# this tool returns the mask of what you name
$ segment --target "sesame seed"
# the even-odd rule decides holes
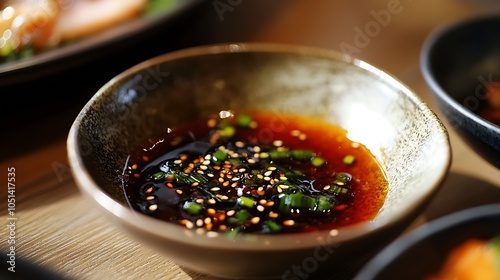
[[[265,206],[268,207],[270,207],[274,205],[275,204],[274,201],[268,201]]]
[[[179,160],[176,160],[175,159],[174,164],[181,164],[182,162],[182,160],[178,159]]]
[[[224,195],[223,195],[219,198],[223,200],[227,200],[230,198],[228,196]]]
[[[209,168],[205,165],[201,165],[199,168],[202,170],[206,170]]]
[[[157,204],[153,204],[148,207],[148,208],[150,211],[154,211],[158,209],[158,205]]]
[[[259,202],[259,204],[264,205],[267,203],[267,200],[263,199],[262,198]]]
[[[204,223],[207,224],[211,224],[212,220],[210,217],[206,217],[204,220]]]
[[[277,168],[273,166],[271,166],[267,168],[267,170],[272,171],[276,170]]]
[[[265,210],[264,206],[260,205],[259,205],[256,207],[258,211],[263,212]]]
[[[147,199],[145,200],[154,200],[155,198],[155,196],[149,196],[145,198]]]
[[[300,130],[292,130],[290,133],[291,136],[297,137],[301,134]]]
[[[143,161],[149,161],[149,157],[148,157],[144,155],[143,158],[142,156]]]
[[[258,123],[255,121],[251,121],[249,125],[250,128],[252,129],[256,129],[258,127]]]
[[[202,219],[198,219],[196,222],[196,225],[199,227],[203,226],[204,223]]]
[[[280,194],[281,193],[283,192],[282,188],[279,186],[278,185],[277,190]]]
[[[139,177],[140,179],[140,174],[136,173],[134,173],[133,176],[138,179]]]
[[[257,176],[259,179],[263,179],[265,177],[263,175],[259,174],[257,174]]]
[[[221,176],[218,180],[220,183],[223,183],[224,181],[222,174],[223,175],[222,173]]]
[[[205,228],[210,231],[213,227],[213,224],[211,223],[207,224],[206,224]]]
[[[199,185],[199,183],[198,182],[194,182],[190,185],[194,187],[195,187]]]
[[[214,174],[210,173],[208,173],[207,176],[210,177],[214,177]]]
[[[222,183],[222,186],[226,187],[231,183],[228,181],[224,181],[226,182]]]
[[[207,122],[207,126],[211,128],[215,127],[217,124],[217,120],[215,119],[209,119]]]
[[[153,187],[149,187],[146,191],[146,193],[151,193],[153,191]]]
[[[173,184],[169,182],[168,184],[167,182],[167,187],[172,188],[173,188]]]
[[[203,198],[200,198],[196,199],[196,202],[199,204],[203,204],[204,203],[204,199]]]
[[[194,227],[194,224],[190,221],[189,220],[185,222],[187,223],[185,224],[186,228],[191,229]]]
[[[260,153],[261,152],[261,148],[259,146],[255,146],[254,145],[253,150],[255,153]]]
[[[216,214],[216,210],[212,208],[208,208],[207,211],[207,213],[211,215],[215,215]]]
[[[181,195],[183,192],[182,190],[178,189],[176,191],[177,194]]]
[[[268,181],[272,179],[271,178],[267,176],[266,177],[265,175],[264,180]]]
[[[246,169],[245,168],[241,168],[237,171],[241,173],[242,173],[246,171]]]
[[[257,162],[253,159],[248,159],[248,161],[246,161],[250,164],[254,164]]]
[[[235,143],[236,147],[241,148],[245,146],[245,143],[241,141],[236,141]]]
[[[210,198],[209,200],[208,198],[208,203],[211,204],[216,204],[216,200],[212,198]]]
[[[290,187],[287,185],[280,185],[278,186],[282,189],[287,189]]]
[[[279,147],[283,145],[283,141],[279,140],[274,140],[273,143],[274,146]]]
[[[287,180],[288,178],[284,176],[280,176],[280,178],[278,179],[283,180]]]
[[[227,229],[227,226],[223,224],[219,225],[219,230],[222,230],[223,231]]]
[[[258,217],[255,217],[251,218],[250,222],[253,224],[258,224],[260,222],[260,218]]]
[[[221,189],[218,187],[214,187],[209,190],[211,191],[218,191]]]
[[[236,211],[234,210],[230,210],[226,212],[227,217],[228,216],[231,216],[235,214]]]
[[[198,170],[197,173],[200,174],[205,174],[204,171],[200,170]]]
[[[278,213],[274,212],[270,212],[268,216],[271,218],[277,218],[279,216]]]
[[[184,161],[189,157],[187,155],[183,154],[179,157],[180,160]]]
[[[293,226],[295,224],[294,220],[285,220],[283,223],[283,225],[288,226]]]
[[[328,185],[324,187],[323,190],[327,190],[331,188],[330,187],[332,186]]]
[[[236,181],[240,180],[240,177],[236,177],[232,178],[232,181]]]
[[[133,164],[132,167],[133,170],[135,170],[139,167],[138,166],[137,164]]]
[[[237,186],[238,184],[238,182],[235,182],[231,184],[231,188],[232,186],[233,188]]]
[[[265,176],[269,176],[273,173],[270,169],[270,171],[266,171],[264,174]]]

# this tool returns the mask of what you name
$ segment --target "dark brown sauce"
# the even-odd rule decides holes
[[[388,184],[382,169],[371,153],[361,144],[350,141],[346,136],[346,131],[332,125],[301,117],[272,113],[255,113],[238,115],[221,120],[217,118],[179,125],[160,137],[150,140],[146,146],[131,155],[124,173],[124,190],[132,208],[159,219],[181,224],[189,228],[232,233],[241,232],[270,233],[301,232],[322,229],[333,229],[339,226],[348,225],[373,219],[384,202]]]

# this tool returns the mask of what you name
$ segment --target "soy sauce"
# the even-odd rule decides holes
[[[131,208],[150,216],[200,231],[232,234],[239,233],[290,233],[335,228],[373,219],[385,200],[388,184],[381,167],[366,147],[347,138],[347,132],[341,128],[304,117],[268,112],[235,113],[230,111],[221,111],[217,117],[182,124],[168,129],[164,135],[150,139],[146,145],[130,155],[123,177],[125,192]]]

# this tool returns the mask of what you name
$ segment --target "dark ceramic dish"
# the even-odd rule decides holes
[[[363,268],[354,280],[399,279],[424,279],[428,276],[438,272],[449,253],[457,246],[472,238],[488,240],[500,234],[500,203],[472,208],[443,217],[419,228],[388,246]]]
[[[182,266],[204,273],[229,278],[270,278],[295,277],[294,265],[304,265],[308,277],[324,268],[333,276],[343,273],[353,264],[363,260],[364,254],[379,248],[397,236],[418,214],[435,193],[448,171],[451,155],[447,132],[438,118],[413,92],[391,76],[367,63],[335,52],[302,47],[261,44],[225,44],[193,48],[170,53],[147,61],[128,70],[108,82],[87,104],[74,122],[68,138],[68,154],[74,177],[80,189],[104,215],[112,220],[130,235],[162,252]],[[155,219],[135,211],[127,206],[121,184],[121,175],[128,155],[150,136],[156,135],[172,125],[201,118],[228,108],[236,111],[261,110],[275,113],[278,121],[281,113],[289,113],[311,117],[344,127],[352,140],[365,144],[378,159],[386,173],[389,183],[388,193],[384,206],[373,220],[342,228],[294,234],[237,235],[233,240],[222,235],[216,237],[197,233],[179,225]]]
[[[500,81],[500,15],[489,15],[463,21],[440,29],[431,34],[425,42],[421,55],[421,68],[424,78],[430,89],[440,109],[451,124],[461,136],[476,152],[493,165],[500,169],[500,127],[476,115],[479,104],[489,97],[484,91],[485,85],[492,81]]]

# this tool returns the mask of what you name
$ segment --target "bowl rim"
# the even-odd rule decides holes
[[[375,279],[381,272],[404,252],[410,250],[424,240],[440,234],[450,228],[479,219],[491,217],[495,217],[500,218],[500,203],[493,203],[464,209],[441,217],[422,225],[407,233],[399,239],[393,242],[386,247],[364,266],[353,280],[362,280]]]
[[[420,55],[420,66],[423,77],[431,91],[438,97],[442,99],[454,109],[458,112],[463,115],[484,127],[497,132],[500,133],[500,126],[497,125],[483,118],[466,108],[444,90],[435,78],[431,65],[432,63],[430,57],[437,43],[446,35],[459,31],[460,29],[482,21],[500,20],[500,14],[489,14],[478,15],[463,19],[456,20],[443,25],[431,31],[423,43]]]
[[[364,61],[339,52],[321,48],[306,46],[275,43],[269,43],[235,42],[192,47],[163,54],[140,63],[124,71],[113,78],[98,90],[96,94],[90,99],[77,116],[70,129],[67,140],[68,159],[72,174],[78,187],[82,193],[113,217],[119,219],[121,223],[127,226],[161,238],[167,238],[173,241],[203,247],[258,251],[267,250],[287,250],[301,248],[312,248],[320,246],[333,245],[355,239],[368,233],[376,232],[399,223],[410,213],[421,207],[428,198],[439,189],[447,174],[451,164],[451,147],[447,130],[438,117],[423,101],[423,100],[403,83],[383,70]],[[118,202],[106,194],[92,178],[83,163],[82,156],[78,151],[79,144],[77,140],[78,129],[88,110],[97,99],[116,83],[132,75],[138,71],[145,69],[158,63],[198,55],[230,53],[240,53],[242,52],[261,52],[272,53],[277,52],[310,55],[337,60],[354,66],[384,79],[384,81],[398,89],[427,114],[439,125],[445,151],[445,156],[436,171],[438,175],[432,183],[432,187],[418,197],[402,211],[391,215],[391,219],[385,219],[376,223],[367,221],[333,230],[323,230],[305,233],[261,235],[237,235],[229,243],[227,237],[221,242],[214,242],[215,238],[199,235],[194,238],[187,239],[186,235],[190,236],[194,235],[193,231],[178,225],[158,220],[138,212]],[[258,238],[246,238],[252,236]]]

